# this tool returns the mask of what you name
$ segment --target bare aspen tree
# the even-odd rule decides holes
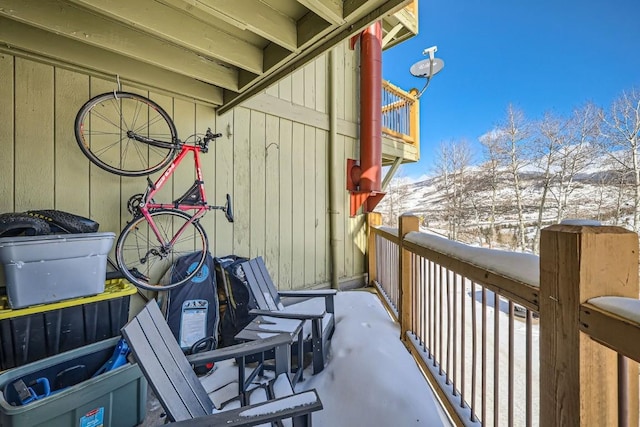
[[[640,231],[640,109],[640,92],[637,88],[624,92],[614,101],[608,114],[602,115],[604,123],[604,131],[608,148],[607,153],[619,166],[621,171],[630,175],[633,194],[632,225],[634,231]]]
[[[486,184],[482,171],[470,174],[465,187],[463,202],[463,207],[467,212],[467,216],[472,218],[475,225],[472,229],[468,229],[470,236],[469,242],[475,239],[480,246],[487,242],[491,246],[490,238],[494,237],[489,233],[487,234],[483,233],[481,216],[486,200],[484,193],[486,189]],[[481,175],[477,176],[479,172]]]
[[[386,194],[380,207],[386,225],[392,227],[397,227],[398,217],[407,209],[406,200],[409,193],[408,187],[409,183],[407,179],[400,174],[397,174],[390,182],[386,190]]]
[[[628,174],[627,174],[626,170],[613,170],[612,174],[614,181],[614,187],[616,190],[616,195],[614,207],[614,225],[624,225],[624,222],[622,220],[624,208],[628,186],[627,178]]]
[[[459,140],[440,144],[437,151],[435,168],[442,178],[442,190],[445,195],[444,204],[446,208],[445,216],[448,223],[448,235],[450,239],[457,240],[459,231],[463,224],[466,216],[465,203],[465,196],[467,192],[467,181],[468,169],[471,164],[472,158],[472,153],[470,145],[466,140]]]
[[[470,191],[468,179],[469,170],[472,160],[472,151],[470,145],[467,140],[461,139],[453,143],[451,160],[452,164],[453,176],[454,196],[453,200],[454,204],[456,237],[458,240],[458,234],[462,228],[466,226],[466,220],[469,215],[468,203],[467,202]]]
[[[398,203],[398,186],[397,181],[394,177],[390,182],[386,190],[386,193],[382,203],[378,206],[383,214],[383,224],[392,227],[397,227],[397,219],[399,214]]]
[[[626,210],[625,207],[632,205],[633,195],[631,189],[632,186],[629,180],[631,176],[627,171],[622,169],[618,162],[614,161],[611,157],[607,157],[599,166],[600,170],[597,176],[597,195],[598,195],[596,216],[599,221],[608,222],[612,225],[625,225],[623,218]]]
[[[604,222],[612,219],[611,211],[612,191],[617,188],[616,182],[618,173],[615,170],[617,163],[610,158],[605,156],[601,156],[603,159],[599,165],[599,169],[595,176],[595,180],[597,188],[596,193],[597,197],[596,204],[597,207],[595,216],[598,221]],[[616,224],[615,218],[613,224]]]
[[[565,134],[565,122],[560,118],[551,113],[545,113],[544,118],[536,125],[536,136],[532,141],[532,156],[534,164],[541,170],[542,192],[538,206],[537,219],[535,234],[531,244],[532,251],[537,253],[540,231],[543,225],[543,218],[546,211],[546,202],[555,173],[554,166],[558,159],[558,152],[560,147],[564,144]]]
[[[407,177],[403,175],[399,175],[397,178],[396,195],[397,213],[396,218],[404,213],[409,209],[407,200],[410,193],[409,187],[410,185],[410,181]]]
[[[498,140],[500,132],[490,131],[480,137],[480,142],[483,148],[483,156],[485,160],[481,167],[482,181],[486,183],[490,190],[490,202],[488,222],[489,222],[489,231],[487,237],[489,247],[493,247],[496,239],[496,213],[497,195],[501,171],[499,161],[499,144]]]
[[[604,219],[605,195],[607,192],[609,181],[609,175],[605,172],[601,172],[596,175],[597,181],[597,202],[596,204],[597,208],[596,215],[596,220],[602,222]]]
[[[441,142],[437,148],[434,167],[441,180],[440,189],[444,194],[442,206],[444,210],[443,215],[447,223],[447,237],[450,239],[455,239],[454,203],[453,201],[455,196],[454,189],[450,182],[453,171],[452,167],[452,147],[453,143],[451,140],[449,143]]]
[[[506,170],[511,182],[515,200],[518,222],[517,245],[522,251],[526,250],[526,245],[524,215],[524,211],[521,181],[520,175],[524,167],[528,165],[529,161],[526,151],[526,145],[529,141],[531,134],[529,127],[529,123],[525,120],[524,113],[510,104],[507,108],[506,118],[504,122],[500,127],[499,148],[499,157]]]
[[[557,152],[557,169],[552,190],[557,203],[557,214],[556,221],[561,222],[565,217],[565,213],[569,202],[569,198],[575,189],[576,176],[592,165],[597,153],[596,147],[598,147],[600,132],[601,112],[599,108],[593,104],[589,103],[574,110],[566,125],[565,137],[560,142]]]

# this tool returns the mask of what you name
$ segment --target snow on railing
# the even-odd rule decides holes
[[[404,236],[402,247],[409,252],[410,265],[411,323],[405,330],[415,352],[422,360],[437,382],[441,383],[450,404],[464,424],[505,425],[533,425],[538,401],[537,377],[538,373],[537,355],[539,351],[533,337],[538,335],[537,314],[538,306],[539,260],[537,256],[469,246],[434,235],[413,231]]]
[[[403,217],[400,229],[370,227],[376,260],[374,284],[388,304],[395,309],[408,346],[440,389],[450,411],[456,413],[459,421],[467,426],[479,423],[513,425],[517,414],[523,425],[532,425],[537,404],[537,382],[532,380],[537,374],[538,347],[534,345],[534,334],[537,338],[537,306],[539,275],[539,257],[532,255],[473,247],[430,234],[417,232],[417,222],[403,228]],[[400,254],[400,244],[409,257],[402,260]],[[407,275],[406,285],[401,284],[403,274]],[[404,272],[399,271],[408,260]],[[512,298],[523,304],[517,305]]]
[[[630,407],[632,400],[638,401],[637,389],[638,365],[627,359],[640,363],[640,299],[615,296],[602,296],[589,299],[586,303],[580,306],[580,319],[581,331],[588,335],[594,340],[613,350],[617,353],[617,375],[618,413],[619,425],[626,426],[631,424],[635,425]],[[630,389],[635,391],[630,393]]]
[[[473,247],[419,232],[417,217],[399,217],[399,229],[371,226],[382,223],[379,214],[369,214],[369,272],[386,300],[390,294],[402,331],[402,339],[424,369],[457,424],[508,425],[556,425],[573,424],[612,425],[638,425],[638,366],[634,363],[630,371],[626,357],[640,362],[640,302],[638,298],[638,235],[617,227],[600,227],[585,223],[556,225],[542,230],[540,256]],[[581,333],[588,334],[594,341],[579,338]],[[606,293],[628,297],[600,296]],[[619,353],[608,353],[603,345]]]
[[[628,358],[640,362],[640,299],[615,296],[602,296],[590,299],[580,307],[581,311],[580,315],[581,329],[595,340],[605,345]]]

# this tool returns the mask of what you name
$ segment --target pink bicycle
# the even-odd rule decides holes
[[[208,129],[204,135],[193,135],[186,140],[193,138],[191,143],[178,139],[176,128],[170,117],[158,104],[147,98],[133,93],[115,91],[93,97],[80,108],[75,121],[75,137],[82,151],[95,165],[109,172],[123,176],[147,176],[148,185],[144,193],[133,195],[126,205],[133,218],[123,229],[116,244],[115,253],[118,267],[126,278],[135,285],[143,289],[161,291],[180,286],[198,274],[204,263],[208,252],[208,237],[199,221],[208,210],[222,210],[229,222],[233,222],[231,198],[227,193],[225,206],[214,206],[207,203],[199,155],[208,151],[209,142],[221,136]],[[166,183],[181,162],[190,152],[194,156],[196,179],[192,186],[180,197],[168,203],[158,203],[153,198]],[[199,254],[197,262],[183,274],[169,271],[174,261],[180,257],[194,252]],[[164,172],[153,182],[147,175],[165,168]]]

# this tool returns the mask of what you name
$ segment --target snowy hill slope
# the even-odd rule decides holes
[[[471,168],[462,178],[456,177],[461,183],[454,184],[452,177],[436,176],[412,183],[404,179],[393,179],[387,190],[387,194],[376,210],[382,213],[385,225],[396,226],[398,216],[403,213],[411,213],[420,217],[422,226],[469,243],[486,245],[493,215],[494,228],[499,232],[496,238],[509,246],[518,225],[518,212],[513,181],[504,173],[496,182],[495,194],[484,172],[478,168]],[[603,224],[628,226],[631,216],[631,195],[615,182],[615,178],[610,171],[591,168],[587,173],[577,174],[568,189],[556,184],[549,185],[542,215],[542,227],[570,218],[598,220]],[[544,174],[531,168],[519,174],[523,220],[529,241],[537,228],[540,208],[544,192]],[[566,195],[566,207],[562,208],[563,190]],[[451,236],[453,228],[456,236]]]

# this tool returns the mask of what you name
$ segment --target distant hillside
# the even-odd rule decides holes
[[[476,167],[466,171],[464,176],[435,176],[418,182],[408,183],[406,179],[393,179],[387,190],[387,194],[376,210],[382,213],[386,225],[396,226],[398,215],[410,212],[421,218],[421,226],[464,242],[486,246],[498,245],[517,249],[518,213],[512,179],[503,172],[495,182],[495,199],[491,183],[485,172]],[[589,169],[589,172],[576,175],[570,184],[549,184],[542,216],[542,227],[556,223],[561,219],[593,219],[609,225],[628,225],[631,220],[631,195],[616,180],[613,171]],[[526,239],[528,243],[534,238],[538,225],[539,211],[545,187],[544,173],[533,170],[528,170],[519,174]],[[560,216],[558,210],[566,196],[566,206]],[[492,211],[494,215],[494,233],[490,232]],[[453,184],[454,179],[459,181]]]

